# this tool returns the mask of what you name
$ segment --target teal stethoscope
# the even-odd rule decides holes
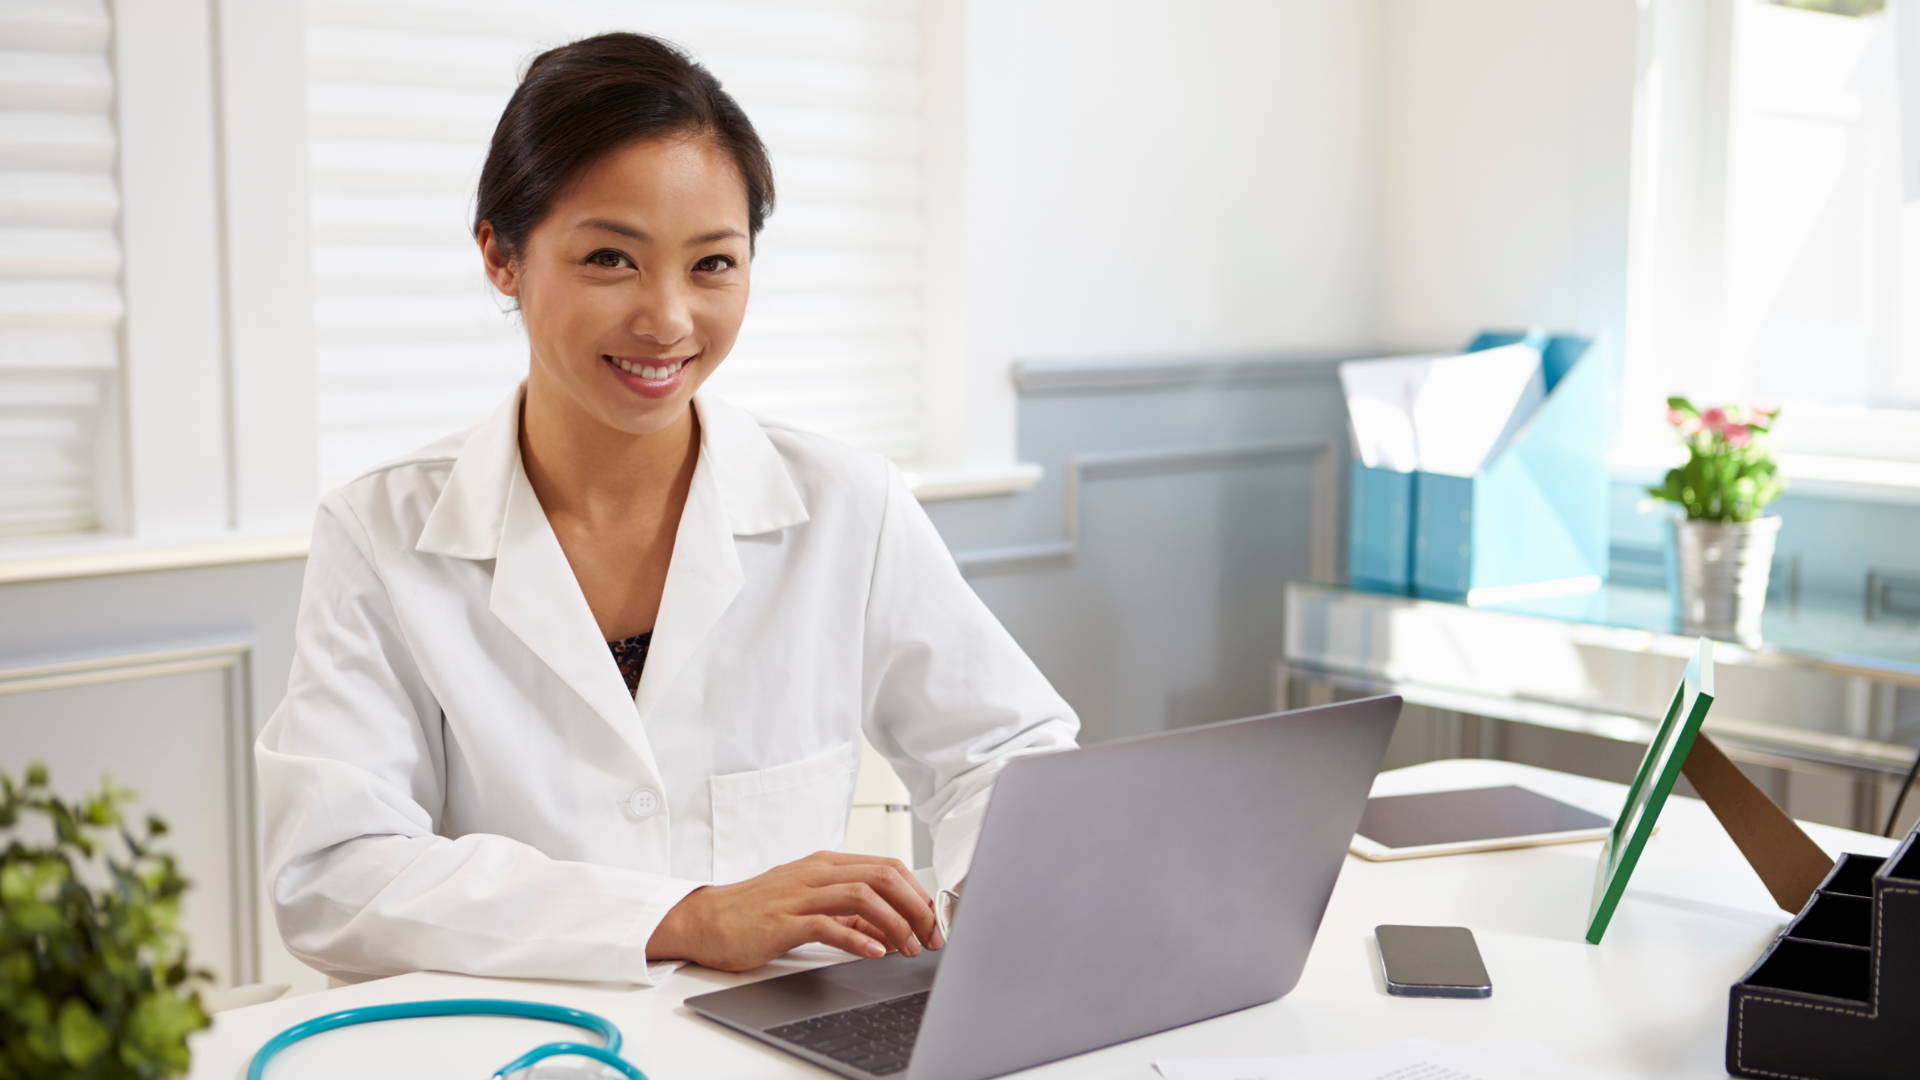
[[[252,1059],[245,1080],[261,1080],[267,1063],[284,1048],[307,1037],[346,1026],[386,1020],[471,1015],[503,1016],[542,1020],[572,1025],[600,1035],[605,1047],[569,1042],[553,1042],[537,1047],[494,1071],[492,1078],[506,1077],[549,1057],[572,1056],[589,1058],[611,1068],[630,1080],[647,1080],[645,1074],[619,1055],[623,1039],[617,1026],[599,1015],[572,1008],[536,1002],[501,999],[451,999],[369,1006],[332,1013],[292,1026],[268,1041]]]

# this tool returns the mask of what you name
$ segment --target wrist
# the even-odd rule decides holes
[[[647,944],[646,955],[649,962],[676,960],[693,960],[698,935],[699,913],[704,904],[703,894],[712,886],[700,886],[690,891],[671,907],[656,926]]]

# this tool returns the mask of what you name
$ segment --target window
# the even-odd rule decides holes
[[[1735,46],[1728,175],[1728,350],[1749,362],[1754,397],[1827,406],[1920,409],[1920,205],[1905,202],[1901,186],[1899,114],[1891,21],[1883,11],[1851,16],[1758,3],[1739,24]],[[1841,10],[1871,6],[1840,3]]]
[[[494,0],[311,0],[303,4],[68,1],[0,5],[0,559],[102,554],[143,546],[183,548],[208,558],[304,530],[319,490],[484,418],[526,371],[526,343],[514,317],[487,283],[468,232],[475,186],[492,128],[524,65],[542,49],[607,29],[633,29],[673,40],[710,68],[753,118],[773,157],[779,203],[760,238],[746,325],[713,387],[759,414],[822,431],[911,465],[981,466],[966,453],[975,422],[992,437],[1012,426],[964,407],[963,335],[927,331],[961,322],[959,44],[934,30],[957,22],[959,8],[942,0],[663,0],[640,7],[615,0],[548,5]],[[970,491],[983,477],[942,480]]]
[[[57,6],[14,6],[0,13],[0,536],[83,531],[98,528],[114,469],[100,448],[113,445],[115,380],[120,366],[119,200],[115,176],[116,139],[112,123],[113,83],[109,54],[112,26],[105,4],[97,1]]]
[[[450,3],[433,0],[309,0],[305,25],[312,199],[317,421],[322,487],[484,418],[526,371],[525,338],[483,276],[469,231],[474,189],[492,129],[526,62],[544,48],[606,29],[631,29],[670,39],[709,67],[752,118],[773,159],[778,205],[760,237],[746,324],[711,386],[745,407],[913,462],[925,452],[926,418],[922,391],[925,260],[919,3],[756,4],[725,0],[629,4]]]
[[[1644,412],[1647,399],[1682,390],[1713,399],[1747,399],[1785,406],[1778,444],[1787,454],[1920,461],[1920,190],[1902,190],[1902,129],[1920,138],[1920,108],[1902,115],[1900,64],[1920,64],[1920,54],[1901,57],[1883,0],[1711,0],[1683,16],[1655,12],[1652,61],[1643,65],[1632,347],[1629,381]]]

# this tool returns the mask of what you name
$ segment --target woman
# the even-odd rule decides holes
[[[554,49],[535,59],[501,117],[480,182],[474,231],[489,279],[520,308],[531,349],[528,378],[487,422],[357,478],[324,499],[314,526],[287,695],[257,742],[272,897],[289,950],[322,971],[348,980],[423,968],[505,976],[656,982],[676,960],[744,971],[811,941],[869,956],[942,947],[942,911],[899,861],[836,853],[850,808],[861,731],[900,773],[933,836],[937,880],[954,888],[965,873],[994,775],[1012,756],[1073,746],[1078,720],[967,586],[897,469],[880,457],[753,417],[698,389],[730,352],[746,309],[754,242],[774,199],[770,165],[750,122],[705,70],[655,38],[613,33]]]

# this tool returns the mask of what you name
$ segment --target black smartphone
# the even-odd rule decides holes
[[[1379,925],[1375,934],[1388,993],[1407,996],[1488,997],[1491,993],[1490,980],[1471,931],[1461,926]]]

